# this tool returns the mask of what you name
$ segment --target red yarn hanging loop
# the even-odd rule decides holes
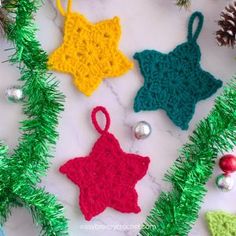
[[[91,115],[92,121],[94,125],[94,126],[99,133],[102,134],[108,131],[110,126],[110,116],[108,112],[105,107],[99,106],[98,106],[94,108]],[[97,120],[96,116],[98,112],[102,112],[105,116],[106,120],[105,128],[103,130],[100,126],[97,121]]]

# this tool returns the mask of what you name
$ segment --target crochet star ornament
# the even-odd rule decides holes
[[[109,207],[124,213],[136,213],[140,212],[140,208],[137,203],[138,197],[135,187],[136,183],[146,174],[148,167],[150,161],[148,157],[143,157],[135,154],[125,153],[121,148],[117,139],[110,133],[108,131],[110,124],[110,118],[108,113],[104,107],[96,107],[92,113],[92,120],[95,127],[101,135],[95,144],[90,154],[86,157],[75,158],[62,165],[59,170],[62,174],[66,174],[69,179],[80,187],[79,203],[81,210],[84,215],[86,220],[90,220],[95,216],[99,214]],[[107,122],[103,131],[96,121],[96,114],[100,111],[104,113]]]
[[[207,223],[208,221],[209,230],[212,236],[231,236],[236,235],[236,215],[231,214],[221,211],[217,211],[213,212],[208,212],[206,215]]]
[[[64,41],[62,45],[51,54],[48,62],[49,68],[59,71],[71,74],[73,77],[75,86],[83,93],[89,97],[98,87],[104,78],[121,76],[133,67],[133,63],[118,49],[118,45],[121,34],[121,29],[118,16],[110,20],[105,20],[95,24],[90,23],[84,16],[78,13],[74,13],[70,11],[71,5],[71,0],[69,0],[67,13],[65,13],[60,4],[60,0],[57,0],[59,11],[66,17],[64,35]]]
[[[188,125],[194,113],[196,104],[199,101],[208,98],[213,94],[222,86],[222,82],[220,80],[216,80],[211,74],[201,69],[200,63],[201,55],[200,49],[196,41],[202,28],[203,22],[203,15],[199,12],[195,12],[191,17],[189,22],[188,37],[188,41],[176,47],[172,52],[165,54],[152,50],[146,50],[140,53],[136,53],[134,57],[140,63],[141,72],[144,77],[144,85],[137,93],[134,104],[134,109],[137,113],[142,110],[145,111],[161,109],[165,110],[167,114],[174,124],[184,130],[188,130]],[[198,16],[199,22],[194,35],[192,31],[194,21]]]

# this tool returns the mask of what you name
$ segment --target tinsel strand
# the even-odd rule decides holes
[[[7,149],[0,145],[0,196],[1,200],[0,209],[0,220],[1,226],[7,220],[12,206],[23,206],[30,210],[36,223],[42,227],[41,234],[49,236],[53,235],[58,236],[63,235],[67,235],[67,220],[64,218],[62,205],[58,204],[55,197],[36,186],[41,180],[41,177],[45,175],[49,165],[50,152],[55,144],[58,136],[56,129],[58,122],[58,115],[63,109],[64,96],[58,90],[58,84],[47,71],[47,55],[41,48],[40,44],[36,38],[36,28],[33,22],[33,15],[38,9],[40,5],[39,1],[31,0],[22,0],[6,2],[5,8],[14,15],[13,20],[5,24],[7,38],[14,44],[13,54],[9,60],[20,68],[21,76],[20,80],[24,82],[23,89],[26,98],[22,108],[27,119],[21,122],[21,131],[22,135],[19,141],[19,144],[11,157],[8,156]]]
[[[177,0],[176,3],[177,6],[182,7],[188,8],[190,6],[191,2],[190,0]]]
[[[182,149],[179,157],[165,176],[165,180],[172,184],[172,190],[169,192],[162,192],[146,220],[140,232],[141,236],[154,236],[158,235],[165,236],[188,235],[192,227],[198,217],[200,206],[207,191],[205,186],[212,174],[216,159],[218,154],[232,150],[236,143],[236,79],[233,79],[231,83],[225,87],[224,93],[217,99],[213,109],[207,118],[201,121],[191,137],[189,142]]]

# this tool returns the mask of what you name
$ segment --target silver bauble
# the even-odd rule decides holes
[[[22,88],[19,86],[14,86],[7,88],[6,92],[6,96],[9,101],[17,103],[18,102],[22,101],[24,98],[24,96]]]
[[[216,184],[219,189],[223,191],[227,192],[233,189],[234,185],[234,180],[231,175],[228,175],[223,174],[219,175],[216,179]]]
[[[144,139],[148,137],[148,135],[149,137],[152,131],[150,124],[145,121],[141,121],[139,122],[134,126],[133,130],[135,138],[141,140],[139,139]]]

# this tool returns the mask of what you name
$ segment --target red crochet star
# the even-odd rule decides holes
[[[90,220],[95,216],[104,211],[106,207],[110,207],[124,213],[136,213],[140,212],[140,208],[137,203],[138,197],[135,187],[136,183],[146,174],[148,167],[150,161],[148,157],[144,157],[134,154],[125,153],[121,148],[117,139],[110,133],[108,131],[110,124],[110,119],[108,114],[104,107],[98,107],[93,110],[92,117],[93,122],[96,128],[101,135],[95,144],[89,156],[81,158],[77,158],[70,160],[62,166],[60,168],[60,172],[67,175],[70,180],[80,187],[80,193],[79,202],[81,210],[84,215],[86,220]],[[102,111],[106,115],[107,121],[105,129],[103,130],[98,126],[95,115],[98,111]]]

